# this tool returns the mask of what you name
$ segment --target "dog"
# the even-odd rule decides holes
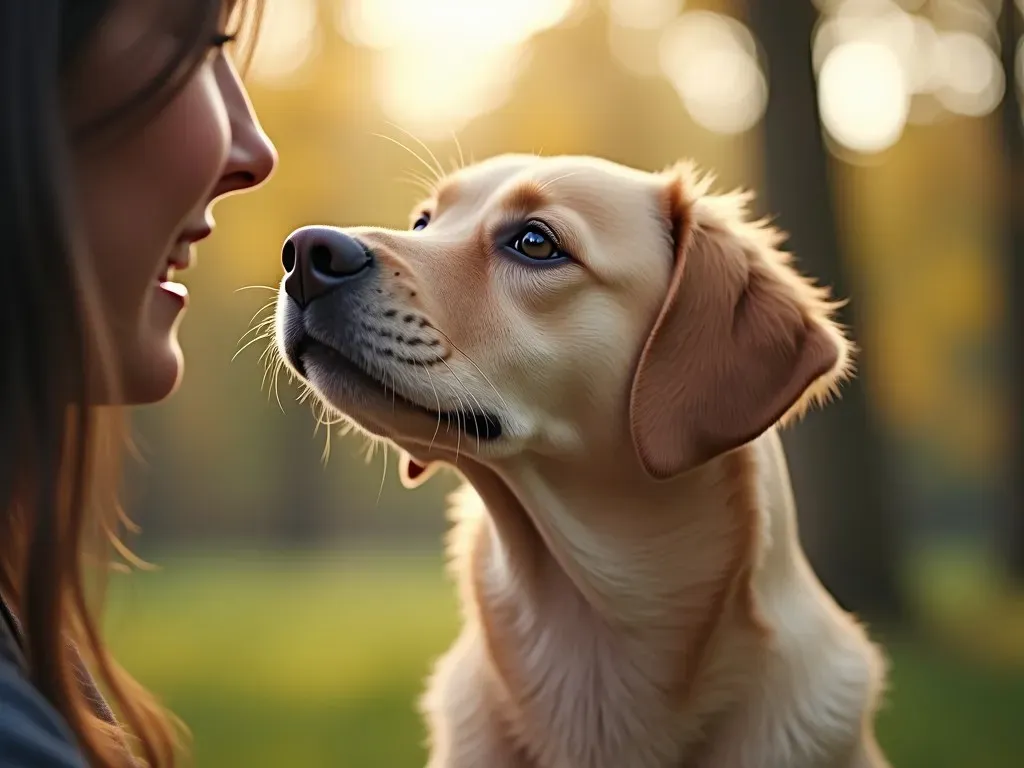
[[[685,162],[653,174],[596,158],[501,155],[448,174],[413,212],[409,231],[372,227],[302,226],[285,241],[275,340],[286,363],[322,400],[374,438],[399,446],[403,484],[420,486],[440,464],[455,467],[468,482],[454,498],[448,554],[461,599],[462,632],[434,669],[421,703],[429,732],[429,768],[881,768],[888,766],[873,731],[887,673],[884,654],[852,616],[840,609],[812,572],[798,541],[792,490],[778,430],[814,405],[826,402],[851,374],[853,346],[833,317],[840,304],[794,269],[778,232],[749,216],[749,193],[713,194],[713,180]]]

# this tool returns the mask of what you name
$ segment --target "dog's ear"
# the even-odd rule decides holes
[[[438,466],[438,462],[421,462],[413,458],[406,452],[402,450],[399,460],[399,472],[402,485],[408,489],[415,489],[429,480],[436,473]]]
[[[664,303],[642,351],[630,394],[630,427],[635,448],[646,471],[657,480],[671,478],[754,439],[788,415],[801,411],[811,402],[831,395],[847,372],[852,348],[830,316],[840,304],[829,302],[826,290],[814,287],[789,266],[787,257],[775,248],[781,238],[767,228],[743,221],[747,196],[708,197],[693,179],[676,172],[669,177],[667,205],[676,259]]]

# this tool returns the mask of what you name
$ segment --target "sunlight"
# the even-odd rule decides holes
[[[575,0],[437,0],[427,3],[422,0],[348,0],[338,5],[338,24],[343,35],[353,43],[377,49],[386,49],[444,40],[448,44],[475,52],[497,46],[519,45],[538,32],[556,25],[565,19],[575,6]]]
[[[382,110],[391,120],[425,140],[449,138],[452,131],[458,131],[477,116],[497,108],[507,99],[514,81],[522,47],[498,46],[490,50],[473,52],[473,66],[467,66],[465,55],[447,46],[438,44],[413,50],[399,49],[381,55],[373,73],[375,93]]]
[[[751,129],[763,116],[767,103],[767,83],[756,61],[756,46],[752,36],[745,26],[733,18],[700,10],[683,14],[663,32],[659,48],[659,59],[662,70],[677,92],[694,121],[706,129],[723,134],[737,134]]]
[[[498,107],[506,100],[526,43],[535,35],[564,21],[576,7],[576,0],[433,0],[429,4],[418,0],[348,0],[337,5],[336,23],[341,34],[352,43],[377,50],[374,76],[375,88],[381,107],[387,117],[424,138],[440,138],[465,125],[475,117]]]
[[[893,145],[900,138],[909,113],[910,97],[903,68],[897,56],[888,46],[875,42],[846,42],[832,49],[822,65],[818,83],[821,118],[830,135],[846,147],[865,153],[879,152]]]
[[[250,69],[251,76],[264,83],[275,84],[288,80],[309,60],[319,40],[316,35],[317,9],[315,0],[280,0],[266,4],[262,28],[273,32],[262,35],[254,54]]]

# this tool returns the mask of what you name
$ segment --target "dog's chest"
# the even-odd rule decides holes
[[[672,668],[678,665],[669,643],[659,644],[658,638],[608,626],[568,584],[548,580],[543,597],[537,604],[526,603],[521,594],[494,581],[487,585],[489,652],[504,681],[502,708],[511,713],[509,724],[519,742],[530,749],[539,768],[676,768],[697,735],[696,720],[687,714],[671,689]]]

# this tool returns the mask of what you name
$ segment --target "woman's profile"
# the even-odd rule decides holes
[[[103,569],[121,520],[115,497],[121,435],[118,408],[161,401],[174,391],[184,368],[176,331],[189,298],[173,273],[189,267],[193,246],[212,231],[211,204],[224,195],[253,188],[269,177],[276,161],[274,149],[259,127],[227,47],[258,18],[258,3],[241,0],[0,0],[0,255],[6,291],[0,307],[0,697],[0,766],[36,767],[173,765],[177,742],[172,719],[113,660],[103,645],[97,608]]]

